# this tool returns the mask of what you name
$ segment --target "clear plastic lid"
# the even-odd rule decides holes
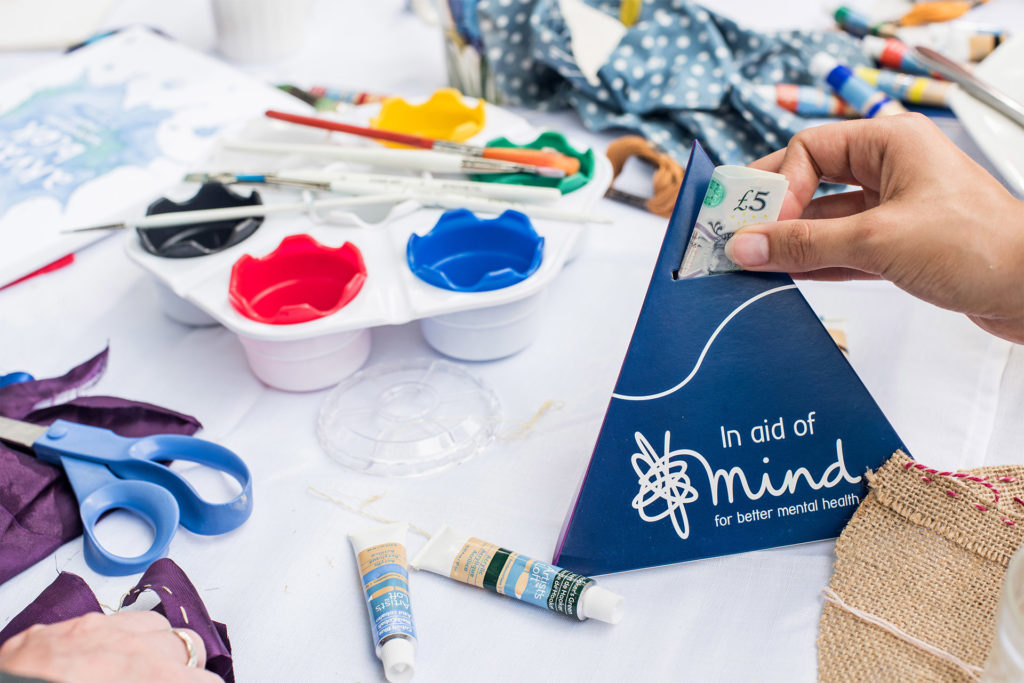
[[[344,380],[328,394],[320,410],[317,431],[320,444],[330,456],[349,468],[363,473],[384,476],[413,476],[433,473],[466,460],[485,448],[495,437],[502,419],[499,401],[488,387],[460,365],[438,359],[414,359],[397,363],[369,367]]]

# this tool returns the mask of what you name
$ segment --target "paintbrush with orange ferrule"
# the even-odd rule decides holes
[[[441,152],[472,156],[556,169],[563,171],[567,176],[578,172],[580,164],[578,159],[556,152],[516,148],[484,147],[446,141],[392,131],[343,123],[316,117],[298,115],[275,110],[267,110],[267,117],[292,123],[402,144],[409,146]]]

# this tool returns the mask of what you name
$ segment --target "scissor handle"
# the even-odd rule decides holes
[[[177,502],[167,489],[145,481],[117,479],[104,465],[79,460],[69,457],[62,457],[61,462],[76,492],[89,491],[80,501],[80,511],[84,529],[84,558],[93,570],[105,575],[118,576],[142,572],[153,562],[166,554],[167,549],[179,523],[179,508]],[[136,557],[127,557],[111,552],[100,543],[95,532],[96,523],[104,513],[116,509],[122,509],[140,518],[152,528],[154,537],[149,549]]]
[[[221,534],[236,528],[249,518],[252,510],[252,484],[249,469],[239,456],[223,446],[190,436],[165,434],[135,438],[122,437],[106,429],[58,420],[33,444],[37,454],[50,461],[61,455],[104,464],[120,478],[145,481],[166,489],[177,500],[182,526],[195,533],[207,535]],[[165,465],[159,464],[157,460],[182,460],[192,462],[224,472],[236,480],[242,490],[233,500],[223,503],[212,503],[202,499],[188,481]],[[76,491],[81,499],[82,492]]]

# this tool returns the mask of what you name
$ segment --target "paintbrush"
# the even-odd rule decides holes
[[[289,154],[326,157],[337,160],[374,166],[440,173],[492,174],[497,173],[525,173],[547,177],[560,178],[565,177],[565,172],[557,169],[475,157],[465,157],[445,153],[420,150],[375,148],[355,148],[326,144],[292,144],[237,141],[228,141],[223,143],[224,149],[254,153]]]
[[[273,110],[267,110],[267,117],[292,123],[402,144],[427,150],[497,160],[507,161],[559,169],[569,176],[578,172],[580,164],[578,159],[556,152],[517,148],[493,147],[483,147],[452,142],[392,131],[349,124],[314,117],[299,115]]]
[[[282,213],[315,210],[322,210],[383,204],[394,204],[411,198],[407,194],[394,193],[385,194],[324,199],[310,202],[271,204],[261,204],[190,211],[170,212],[150,215],[129,221],[61,230],[63,234],[102,230],[133,228],[155,228],[239,219]]]
[[[62,234],[114,229],[137,228],[143,229],[239,219],[289,212],[327,210],[350,207],[398,203],[412,199],[424,206],[448,209],[466,208],[471,210],[492,213],[500,213],[506,210],[515,210],[534,218],[538,218],[569,222],[585,222],[607,223],[611,222],[608,218],[569,209],[502,201],[486,198],[476,198],[423,191],[408,191],[399,193],[324,199],[307,202],[258,205],[154,214],[131,221],[61,230]]]
[[[271,174],[194,173],[185,176],[185,182],[201,182],[270,184],[354,194],[379,194],[383,192],[405,191],[437,192],[452,195],[458,195],[535,203],[554,203],[562,197],[561,192],[554,188],[497,183],[415,177],[340,171],[303,169],[299,170],[284,170]]]

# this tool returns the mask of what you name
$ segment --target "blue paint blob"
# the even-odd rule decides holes
[[[528,217],[521,213],[509,210],[490,220],[479,219],[469,210],[460,209],[445,212],[431,231],[424,235],[411,235],[407,244],[407,258],[410,269],[416,276],[432,285],[452,291],[467,292],[491,291],[511,286],[526,279],[536,271],[542,262],[544,239],[536,233]]]

